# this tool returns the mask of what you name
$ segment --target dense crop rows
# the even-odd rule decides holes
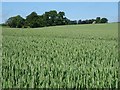
[[[3,46],[2,59],[3,57],[2,64],[2,75],[3,79],[2,86],[3,88],[14,87],[12,88],[23,87],[37,87],[41,88],[46,87],[75,87],[100,88],[102,87],[107,88],[114,87],[118,88],[118,55],[117,50],[118,52],[117,37],[117,28],[116,24],[109,24],[105,25],[72,26],[54,27],[40,29],[26,30],[4,28],[3,31]]]

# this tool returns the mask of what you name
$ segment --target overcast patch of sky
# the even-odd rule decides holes
[[[38,14],[42,14],[46,11],[55,10],[60,11],[64,11],[66,15],[66,17],[67,17],[72,20],[86,19],[95,18],[99,16],[101,17],[105,17],[109,19],[110,22],[116,22],[118,19],[118,3],[116,2],[3,2],[2,5],[2,10],[3,18],[2,16],[3,21],[1,22],[5,22],[9,17],[13,16],[20,15],[25,18],[25,17],[33,11],[37,12]]]

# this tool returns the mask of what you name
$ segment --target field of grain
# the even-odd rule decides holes
[[[75,25],[57,26],[53,27],[35,28],[15,29],[17,28],[3,28],[2,31],[3,38],[2,41],[2,86],[4,88],[66,88],[64,87],[71,88],[75,88],[80,87],[85,88],[117,88],[118,86],[118,68],[119,64],[118,59],[118,31],[117,23],[113,23],[111,24],[107,24],[85,25]]]

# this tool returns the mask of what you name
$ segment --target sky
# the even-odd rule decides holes
[[[119,2],[120,0],[57,0],[58,3],[59,2]],[[0,0],[3,2],[55,2],[56,0]]]
[[[13,16],[20,15],[25,18],[27,18],[25,17],[31,13],[31,12],[35,11],[37,14],[42,15],[44,12],[52,10],[55,10],[59,12],[59,11],[63,11],[65,12],[65,16],[70,19],[73,20],[77,20],[81,19],[83,20],[88,19],[92,19],[98,17],[104,17],[108,18],[109,22],[117,22],[118,20],[118,3],[116,2],[2,2],[2,15],[1,14],[0,17],[0,23],[2,23],[6,21],[9,17]],[[2,18],[1,20],[1,16],[2,16]]]

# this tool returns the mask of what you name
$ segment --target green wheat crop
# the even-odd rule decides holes
[[[117,24],[113,23],[115,24],[107,24],[85,25],[76,25],[60,26],[40,28],[30,29],[23,29],[7,28],[3,28],[2,35],[3,35],[2,46],[3,51],[2,54],[2,87],[5,88],[66,88],[64,87],[71,88],[81,88],[79,87],[86,88],[118,88],[118,68],[119,64],[118,59],[118,45],[117,40],[118,42],[118,37]]]

